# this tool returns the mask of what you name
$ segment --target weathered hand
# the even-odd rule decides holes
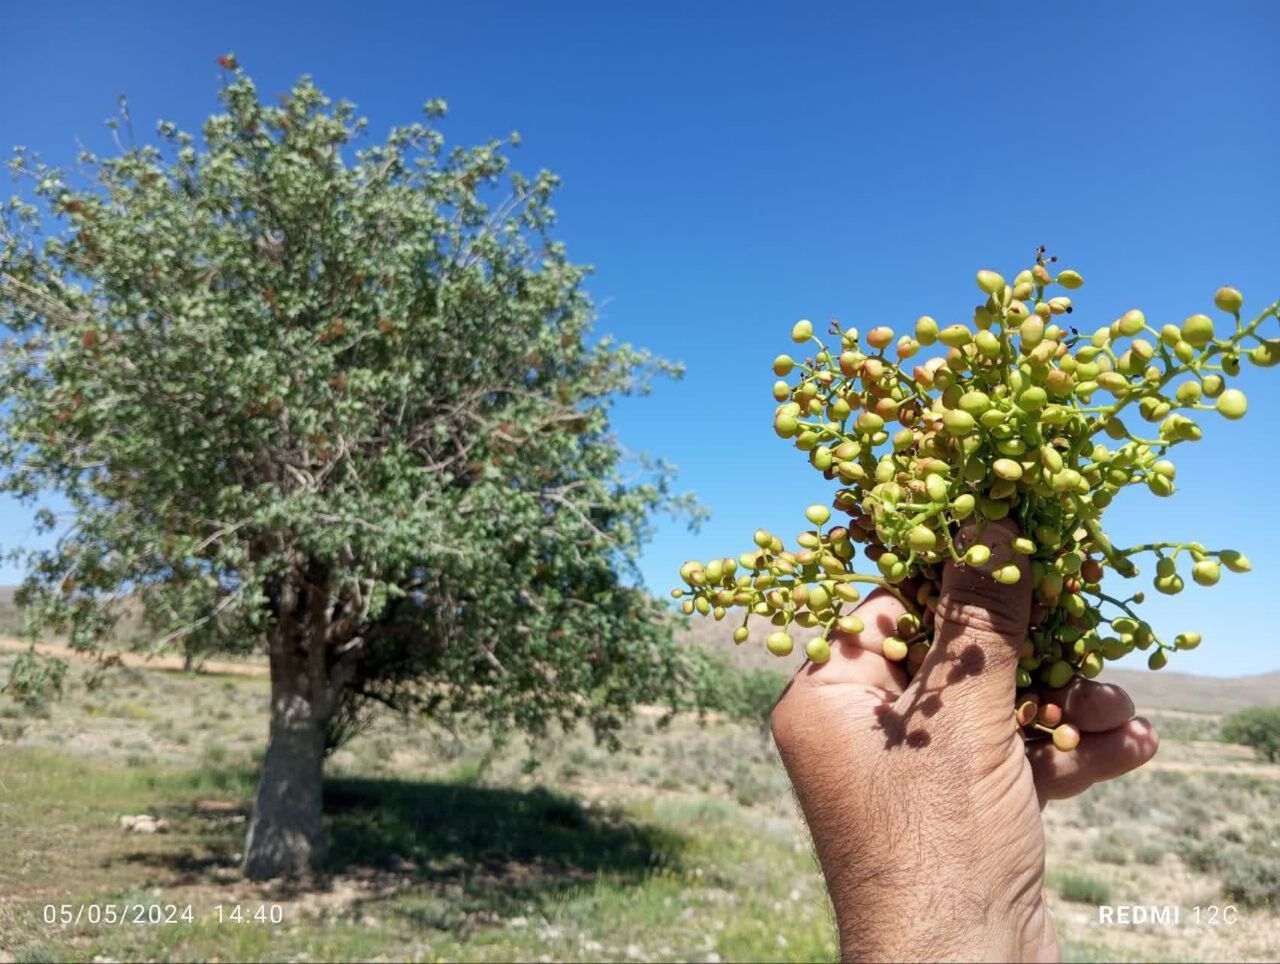
[[[902,666],[883,657],[881,646],[905,608],[888,592],[873,593],[858,609],[865,631],[838,639],[827,664],[804,664],[773,711],[773,733],[808,823],[835,909],[845,959],[939,960],[1019,960],[1056,958],[1058,949],[1043,897],[1045,846],[1040,811],[1046,801],[1066,797],[1141,765],[1155,753],[1158,739],[1147,721],[1133,718],[1133,704],[1120,688],[1082,679],[1043,697],[1062,704],[1065,718],[1083,733],[1078,748],[1064,753],[1047,740],[1024,741],[1012,718],[1016,667],[1031,612],[1029,579],[1008,588],[973,568],[948,566],[943,579],[933,646],[917,674],[909,681]],[[1008,560],[1009,527],[991,525],[981,537],[993,550],[992,566]]]

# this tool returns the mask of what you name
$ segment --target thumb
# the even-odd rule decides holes
[[[1028,559],[1012,550],[1011,542],[1020,533],[1012,523],[1004,521],[966,528],[959,533],[959,549],[981,544],[990,550],[990,559],[980,567],[948,562],[944,569],[935,618],[934,642],[911,685],[941,693],[942,703],[960,706],[962,715],[1003,727],[1008,724],[1013,706],[1018,658],[1030,624],[1031,590]],[[990,573],[1005,565],[1017,565],[1022,577],[1012,586],[996,581]]]

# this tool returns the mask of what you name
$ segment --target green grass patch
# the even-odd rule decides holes
[[[796,847],[794,824],[711,797],[681,796],[610,804],[590,803],[543,786],[487,786],[461,772],[459,778],[405,779],[346,775],[326,782],[325,809],[331,844],[325,872],[308,887],[261,891],[237,879],[236,866],[255,780],[252,766],[107,765],[49,749],[18,749],[0,758],[0,820],[13,844],[0,853],[0,880],[15,883],[22,897],[0,914],[0,947],[59,960],[194,960],[365,959],[538,960],[701,960],[714,953],[724,960],[834,960],[835,944],[826,897],[807,848]],[[39,917],[43,903],[124,901],[192,903],[197,921],[162,927],[45,927]],[[218,925],[212,917],[216,904],[282,903],[284,925]],[[170,820],[171,833],[152,836],[126,835],[117,826],[120,814],[145,812]]]
[[[1050,886],[1057,891],[1063,900],[1096,906],[1111,903],[1111,888],[1106,882],[1087,874],[1067,872],[1053,875],[1050,880]]]

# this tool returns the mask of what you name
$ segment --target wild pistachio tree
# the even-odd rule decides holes
[[[324,752],[358,725],[371,700],[540,732],[553,723],[586,720],[607,739],[637,701],[676,703],[698,694],[699,665],[675,648],[664,609],[627,579],[654,512],[689,508],[669,491],[666,467],[632,462],[609,431],[608,404],[668,368],[642,352],[593,336],[584,274],[548,236],[554,176],[510,173],[502,142],[449,151],[434,124],[444,105],[428,103],[426,122],[395,128],[382,144],[356,149],[366,122],[303,79],[278,104],[264,102],[250,79],[229,62],[221,105],[198,138],[161,122],[161,146],[124,146],[111,157],[82,153],[74,170],[59,171],[20,151],[11,167],[31,188],[7,204],[0,233],[0,321],[8,331],[0,373],[3,489],[35,501],[56,492],[67,512],[39,511],[39,524],[58,533],[49,548],[32,552],[22,598],[34,626],[63,629],[77,647],[95,647],[126,602],[144,612],[156,645],[268,654],[272,686],[269,741],[245,851],[246,873],[255,878],[303,872],[322,854],[321,777]]]

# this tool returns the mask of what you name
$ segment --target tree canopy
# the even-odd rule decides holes
[[[609,403],[676,369],[640,350],[594,335],[584,269],[552,238],[554,175],[521,176],[507,166],[511,140],[449,149],[437,125],[445,105],[431,101],[422,122],[394,128],[383,142],[361,146],[367,125],[349,102],[332,102],[307,78],[273,104],[226,58],[221,111],[204,123],[201,138],[160,122],[160,146],[125,143],[106,158],[84,150],[73,169],[60,170],[19,149],[10,167],[31,188],[8,202],[0,222],[0,321],[9,331],[0,368],[1,489],[36,502],[56,492],[67,511],[39,510],[38,524],[57,538],[30,554],[22,599],[34,627],[64,628],[75,646],[95,647],[126,604],[142,611],[156,648],[179,643],[206,651],[266,651],[299,659],[329,746],[356,724],[368,699],[443,713],[475,711],[490,723],[541,732],[549,722],[586,719],[607,737],[637,700],[678,704],[697,697],[697,661],[674,644],[665,609],[637,586],[633,562],[657,512],[693,509],[671,491],[669,467],[627,453],[610,430]]]

